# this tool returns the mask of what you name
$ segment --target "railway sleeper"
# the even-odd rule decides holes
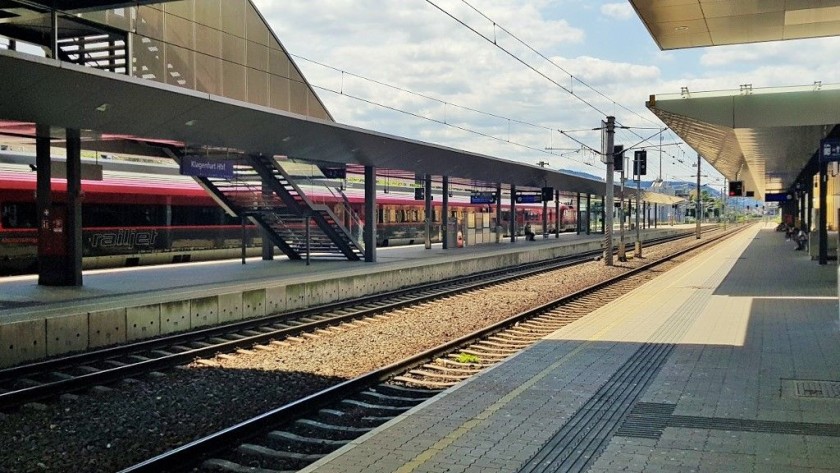
[[[380,401],[393,403],[395,405],[406,403],[410,403],[415,404],[419,401],[421,401],[424,399],[412,397],[405,397],[389,395],[381,393],[371,390],[367,390],[360,393],[359,392],[359,396],[366,397],[370,397]]]
[[[278,441],[290,442],[312,446],[319,447],[317,446],[329,447],[333,449],[345,445],[353,440],[350,439],[338,440],[317,438],[298,435],[287,431],[272,431],[267,434],[268,438]]]
[[[410,409],[410,406],[394,406],[379,404],[374,404],[352,399],[345,399],[340,402],[343,404],[361,408],[373,411],[390,412],[402,412]]]
[[[391,384],[380,384],[371,389],[374,391],[379,392],[383,391],[388,392],[396,392],[403,396],[408,396],[426,399],[431,398],[443,391],[439,389],[420,389]]]
[[[440,380],[454,380],[458,381],[469,378],[473,374],[443,373],[437,373],[418,369],[416,370],[412,370],[408,373],[416,376]]]
[[[518,328],[514,328],[509,331],[521,337],[527,337],[533,339],[537,339],[549,334],[555,330],[531,329],[527,330]]]
[[[49,373],[49,377],[56,381],[62,381],[74,379],[77,377],[67,373],[56,371],[54,371]]]
[[[455,385],[461,381],[455,382],[445,382],[435,381],[424,379],[419,379],[403,376],[398,376],[393,379],[396,381],[405,383],[411,386],[419,386],[434,389],[447,389]]]
[[[432,370],[436,370],[444,372],[461,373],[461,374],[472,375],[477,373],[481,371],[484,367],[477,366],[473,368],[467,368],[446,366],[442,366],[442,364],[433,364],[424,364],[423,368]]]
[[[279,470],[259,468],[259,467],[244,466],[232,461],[221,459],[209,459],[202,463],[202,469],[213,472],[246,473],[292,473],[298,470]]]
[[[523,348],[528,346],[532,343],[532,339],[520,339],[512,337],[506,337],[505,334],[499,334],[487,338],[487,342],[497,343],[504,346]]]
[[[476,350],[471,347],[466,349],[461,350],[461,353],[469,354],[475,356],[488,358],[492,358],[497,360],[501,360],[509,357],[509,354],[502,354],[477,350]]]
[[[456,354],[449,354],[447,358],[442,358],[435,360],[436,362],[452,366],[459,367],[471,366],[482,369],[493,365],[497,362],[493,361],[487,361],[479,359],[478,361],[466,363],[459,361],[460,355]]]
[[[274,459],[285,460],[291,460],[305,462],[313,462],[318,460],[324,456],[324,454],[303,454],[295,452],[289,452],[272,449],[264,446],[253,444],[242,444],[237,449],[238,452],[247,455],[252,455]]]
[[[513,354],[518,352],[522,349],[516,348],[507,348],[503,347],[493,344],[488,344],[484,342],[480,342],[470,347],[475,350],[483,350],[488,352],[495,353]]]
[[[369,427],[358,427],[335,425],[309,419],[299,419],[294,422],[299,426],[308,429],[324,430],[330,432],[337,432],[357,434],[365,433],[373,429]]]

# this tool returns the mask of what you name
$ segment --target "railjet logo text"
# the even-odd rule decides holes
[[[129,230],[121,230],[114,232],[103,232],[92,235],[91,242],[91,247],[108,247],[131,246],[153,246],[158,235],[156,230],[145,231]]]

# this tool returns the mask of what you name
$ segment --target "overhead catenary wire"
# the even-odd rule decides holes
[[[581,96],[531,65],[508,49],[499,44],[495,34],[497,28],[504,32],[554,66],[602,97],[606,98],[614,106],[618,106],[651,123],[655,122],[620,104],[603,93],[574,76],[540,52],[502,26],[497,22],[464,0],[460,0],[467,6],[493,25],[494,35],[492,39],[483,34],[459,18],[447,11],[431,0],[424,0],[429,4],[461,25],[502,51],[509,56],[529,69],[558,87],[567,93],[603,116],[608,116],[606,112]],[[640,134],[630,131],[638,138],[643,138]],[[622,123],[617,120],[618,125]]]

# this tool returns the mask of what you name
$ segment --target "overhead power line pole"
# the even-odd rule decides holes
[[[606,122],[601,121],[602,129],[602,161],[607,165],[606,174],[606,182],[604,210],[604,260],[606,266],[613,266],[612,241],[614,198],[614,180],[613,175],[614,171],[613,154],[615,118],[612,116],[606,116]]]
[[[696,188],[697,200],[695,209],[696,231],[696,239],[701,239],[701,225],[700,221],[702,209],[701,206],[701,156],[698,152],[697,159],[697,175]]]

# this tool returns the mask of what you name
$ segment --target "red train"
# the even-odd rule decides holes
[[[171,166],[106,162],[103,181],[83,180],[83,265],[85,269],[171,263],[240,257],[244,230],[238,218],[228,216],[191,178],[177,175],[177,168]],[[0,276],[36,272],[36,249],[37,239],[35,201],[36,174],[28,164],[34,163],[34,156],[0,152]],[[425,220],[423,202],[415,201],[411,193],[392,190],[377,197],[377,246],[423,243],[425,239]],[[469,204],[467,195],[450,198],[450,220],[464,223],[490,221],[491,228],[495,228],[495,206]],[[516,227],[519,234],[528,222],[537,233],[542,232],[542,205],[516,207]],[[254,256],[260,254],[262,239],[257,227],[245,225],[244,236],[248,254]],[[561,231],[575,230],[576,213],[571,206],[561,205]],[[438,243],[441,233],[441,203],[433,202],[431,240]],[[359,190],[350,190],[346,194],[354,212],[365,220],[363,200]],[[55,179],[53,183],[55,205],[61,207],[66,181]],[[503,208],[501,225],[506,234],[509,227],[510,212]],[[550,230],[554,229],[554,206],[550,204],[548,218]],[[335,212],[340,218],[345,206],[336,201]],[[329,199],[321,195],[319,199],[329,204]],[[122,170],[108,171],[109,167]]]

